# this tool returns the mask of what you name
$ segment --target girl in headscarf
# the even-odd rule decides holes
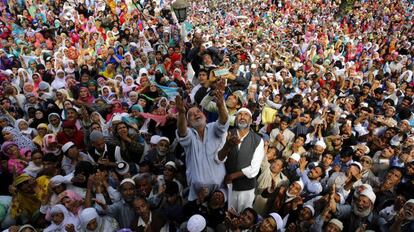
[[[49,121],[48,129],[51,133],[56,134],[61,131],[62,127],[62,122],[60,117],[59,114],[55,113],[50,113],[48,117],[48,123]]]
[[[45,229],[44,232],[61,232],[66,231],[65,227],[68,225],[72,224],[74,226],[75,230],[79,227],[79,222],[77,219],[70,215],[69,211],[62,204],[58,204],[54,206],[53,206],[50,211],[52,222],[52,224]]]
[[[81,87],[79,91],[79,95],[78,102],[82,104],[90,104],[94,103],[94,98],[89,91],[90,90],[86,87]]]
[[[95,208],[86,208],[80,213],[81,232],[113,232],[118,230],[119,228],[117,221],[113,218],[108,216],[99,216]]]
[[[65,73],[64,71],[60,69],[61,70],[57,70],[55,77],[55,78],[51,84],[51,87],[57,90],[64,88],[65,88],[66,84],[66,80]]]
[[[7,166],[9,173],[14,174],[18,174],[18,175],[22,174],[24,169],[27,165],[30,158],[30,157],[29,153],[25,153],[24,149],[19,149],[16,143],[12,142],[6,142],[2,144],[1,149],[2,153],[6,156],[8,157]],[[28,157],[25,156],[28,155]]]
[[[25,149],[30,150],[32,151],[36,149],[36,147],[32,141],[32,140],[22,134],[16,129],[12,127],[4,127],[2,131],[3,137],[5,141],[11,141],[17,144],[20,150],[21,149]]]

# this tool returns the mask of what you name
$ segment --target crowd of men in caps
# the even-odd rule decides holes
[[[11,232],[127,232],[131,231],[154,232],[204,232],[209,231],[228,232],[358,232],[373,231],[414,232],[414,95],[414,24],[412,0],[350,0],[346,9],[340,0],[188,1],[185,19],[174,7],[174,0],[130,0],[1,0],[0,5],[0,162],[0,229]]]

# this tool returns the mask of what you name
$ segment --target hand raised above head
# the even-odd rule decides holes
[[[178,112],[184,114],[185,112],[185,108],[183,100],[181,96],[177,95],[175,99],[176,104],[176,108]]]

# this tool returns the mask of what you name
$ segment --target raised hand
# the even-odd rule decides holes
[[[185,114],[185,108],[183,100],[181,96],[177,95],[175,99],[176,104],[176,108],[179,113]]]
[[[232,134],[229,130],[226,140],[226,142],[229,146],[233,146],[232,147],[239,144],[241,142],[236,132],[236,134]]]

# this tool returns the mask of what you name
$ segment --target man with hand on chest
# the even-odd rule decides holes
[[[232,193],[229,199],[229,206],[234,208],[237,212],[241,212],[246,208],[252,206],[255,196],[254,192],[257,184],[256,176],[258,175],[261,163],[264,157],[264,141],[254,132],[250,128],[252,121],[252,114],[250,110],[246,108],[242,108],[237,111],[235,125],[236,125],[236,129],[229,131],[225,145],[220,151],[218,157],[221,162],[225,162],[226,171],[225,184],[232,184]]]

